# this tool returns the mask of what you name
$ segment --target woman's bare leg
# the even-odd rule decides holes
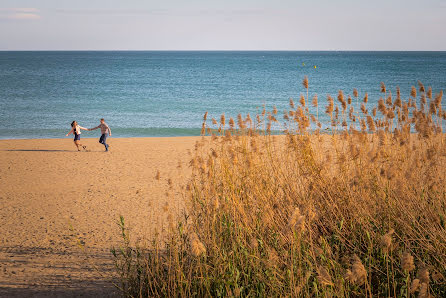
[[[87,151],[87,147],[82,145],[80,142],[81,141],[75,141],[75,143],[78,149],[78,151],[81,151],[81,147],[82,148],[86,151]]]
[[[81,151],[81,146],[82,146],[80,142],[81,141],[74,141],[74,142],[76,146],[78,151]]]

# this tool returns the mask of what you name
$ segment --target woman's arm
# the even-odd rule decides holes
[[[88,130],[86,131],[90,130],[90,129],[79,126],[79,128],[83,130]]]
[[[66,134],[66,136],[69,136],[72,132],[73,134],[74,129],[75,128],[72,128],[69,133]]]

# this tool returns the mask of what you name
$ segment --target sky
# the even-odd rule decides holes
[[[442,50],[446,50],[446,0],[306,0],[165,0],[161,1],[143,0],[0,0],[0,50]]]

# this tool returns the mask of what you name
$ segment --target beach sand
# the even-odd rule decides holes
[[[124,218],[133,242],[143,242],[167,227],[167,216],[183,208],[181,190],[190,175],[188,165],[190,153],[199,137],[171,138],[109,138],[110,152],[104,152],[104,147],[95,139],[81,139],[91,152],[77,152],[71,139],[20,140],[0,140],[0,296],[102,296],[110,296],[118,294],[111,283],[116,278],[110,248],[120,245],[120,231],[117,223],[121,214]],[[160,179],[155,178],[159,169]],[[169,186],[169,177],[174,182]]]

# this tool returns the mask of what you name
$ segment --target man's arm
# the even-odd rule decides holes
[[[108,131],[110,137],[111,135],[111,130],[109,126],[107,124],[107,127]]]
[[[99,126],[92,128],[88,129],[89,131],[98,129],[99,127],[100,129],[100,124]]]

